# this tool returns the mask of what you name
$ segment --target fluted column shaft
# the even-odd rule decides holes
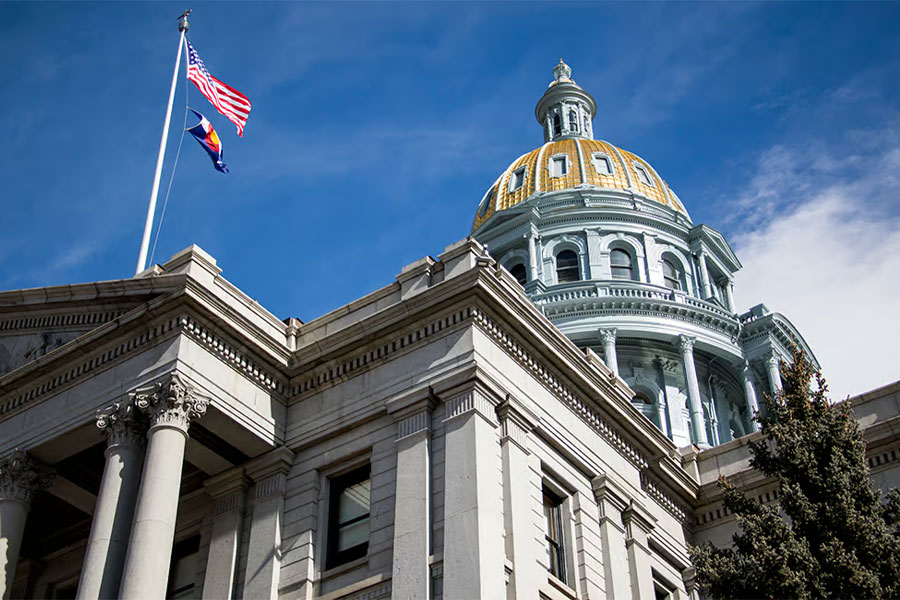
[[[40,465],[25,452],[20,450],[15,450],[0,461],[0,569],[5,573],[0,582],[0,598],[7,600],[10,596],[27,518],[34,493],[49,486],[54,476],[50,470]]]
[[[772,352],[767,359],[766,363],[771,394],[774,396],[782,389],[782,383],[780,373],[780,360],[776,354]]]
[[[749,362],[745,362],[743,370],[743,380],[747,405],[748,410],[751,417],[751,430],[756,431],[760,428],[755,419],[752,418],[754,414],[758,413],[759,409],[758,402],[753,382],[752,370],[750,366]]]
[[[97,426],[107,434],[106,460],[79,582],[77,598],[81,600],[110,599],[117,598],[140,484],[146,438],[146,423],[130,401],[123,403],[117,403],[97,415]]]
[[[684,367],[692,429],[693,429],[694,441],[699,447],[709,447],[707,435],[693,353],[695,338],[683,335],[678,338]]]
[[[205,413],[208,400],[195,395],[192,389],[175,374],[166,381],[136,392],[134,396],[135,405],[150,416],[150,424],[145,462],[119,595],[124,599],[147,598],[165,598],[174,536],[184,452],[190,420]]]
[[[608,367],[617,375],[619,374],[617,361],[616,346],[616,339],[617,329],[614,328],[610,329],[602,329],[598,331],[603,345],[605,361]]]

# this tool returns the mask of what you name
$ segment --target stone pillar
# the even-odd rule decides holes
[[[241,466],[208,479],[204,484],[207,492],[215,499],[209,549],[203,587],[203,599],[220,600],[233,598],[236,570],[247,490],[250,482]]]
[[[50,486],[55,474],[48,468],[40,464],[24,451],[16,449],[0,460],[0,568],[4,575],[0,581],[0,597],[5,600],[10,597],[14,580],[27,517],[32,499],[35,493]]]
[[[629,506],[624,496],[617,492],[611,484],[608,475],[604,474],[593,479],[592,486],[598,505],[606,597],[609,600],[619,600],[630,597],[629,568],[625,550],[626,546],[626,532],[622,519],[622,512]]]
[[[528,242],[529,264],[529,282],[539,280],[539,275],[538,266],[540,258],[537,254],[536,234],[533,231],[526,235]]]
[[[755,390],[753,383],[753,376],[751,367],[749,361],[745,361],[742,373],[743,377],[743,381],[748,412],[751,417],[751,431],[758,431],[759,427],[758,423],[753,417],[754,414],[759,412],[759,408]]]
[[[513,566],[506,589],[506,597],[511,600],[518,598],[534,597],[535,593],[546,580],[546,575],[537,566],[544,551],[542,522],[536,520],[540,513],[542,483],[539,459],[528,450],[528,437],[538,421],[523,408],[514,407],[508,400],[497,409],[501,425],[501,455],[503,487],[503,517],[506,558]]]
[[[146,420],[130,400],[115,404],[99,412],[96,418],[96,424],[107,436],[106,460],[78,586],[77,599],[82,600],[114,599],[118,596],[140,483],[146,442]]]
[[[398,425],[396,482],[393,543],[392,598],[408,600],[431,597],[431,574],[428,560],[431,550],[431,417],[434,401],[429,397],[404,407],[393,415]]]
[[[701,250],[697,256],[700,269],[701,282],[703,291],[703,298],[707,299],[713,296],[706,260],[706,253]]]
[[[448,390],[445,411],[445,480],[443,582],[443,597],[449,600],[467,600],[475,598],[501,598],[505,596],[504,581],[504,557],[501,502],[501,464],[494,405],[490,392],[473,382],[467,385],[468,389]]]
[[[679,348],[681,353],[688,393],[688,398],[691,421],[693,431],[694,441],[700,448],[708,448],[709,446],[706,430],[699,387],[694,360],[693,349],[696,338],[682,334],[679,338]]]
[[[281,531],[287,475],[293,464],[294,454],[285,447],[279,447],[248,464],[247,473],[255,483],[254,501],[243,592],[243,597],[259,600],[272,600],[277,598],[282,554],[281,541]]]
[[[735,307],[733,295],[733,280],[729,279],[724,287],[727,307],[731,312],[735,312]]]
[[[604,350],[604,356],[607,366],[612,370],[614,374],[619,375],[616,350],[616,340],[617,328],[611,328],[609,329],[600,329],[599,333]]]
[[[772,352],[766,359],[767,370],[770,388],[770,391],[773,397],[782,389],[782,383],[780,373],[780,360],[776,353]]]
[[[654,597],[654,589],[651,562],[651,555],[648,542],[649,534],[654,527],[655,519],[644,509],[631,500],[628,507],[623,511],[622,516],[626,531],[626,539],[625,543],[628,558],[632,600],[641,600]]]
[[[122,579],[119,596],[126,599],[139,598],[164,598],[166,593],[179,497],[184,451],[191,419],[200,417],[205,413],[210,399],[198,395],[177,373],[173,373],[164,381],[135,391],[131,396],[137,408],[148,414],[150,421],[145,462]]]

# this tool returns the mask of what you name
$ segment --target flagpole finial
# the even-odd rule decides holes
[[[179,32],[185,32],[189,30],[189,26],[188,17],[192,10],[188,8],[183,14],[178,17],[179,22],[178,27]]]

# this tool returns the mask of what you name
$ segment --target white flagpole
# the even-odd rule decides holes
[[[189,27],[187,16],[192,11],[188,10],[179,17],[179,25],[180,37],[168,102],[155,172],[144,230],[135,275],[143,271],[146,266],[146,262],[155,213],[157,198],[168,135],[173,104],[185,34]]]

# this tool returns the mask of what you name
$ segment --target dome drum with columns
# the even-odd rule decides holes
[[[597,110],[593,97],[571,79],[571,69],[561,61],[554,70],[555,77],[534,111],[544,131],[545,144],[515,159],[486,192],[476,212],[472,234],[489,248],[492,255],[518,279],[536,306],[578,346],[594,349],[635,391],[634,405],[678,445],[693,443],[701,447],[717,445],[755,430],[751,415],[780,384],[778,360],[789,360],[791,343],[797,343],[816,361],[801,335],[786,318],[759,304],[746,313],[737,310],[732,283],[741,264],[722,234],[709,226],[694,224],[680,199],[647,161],[608,142],[593,139],[591,120]]]

